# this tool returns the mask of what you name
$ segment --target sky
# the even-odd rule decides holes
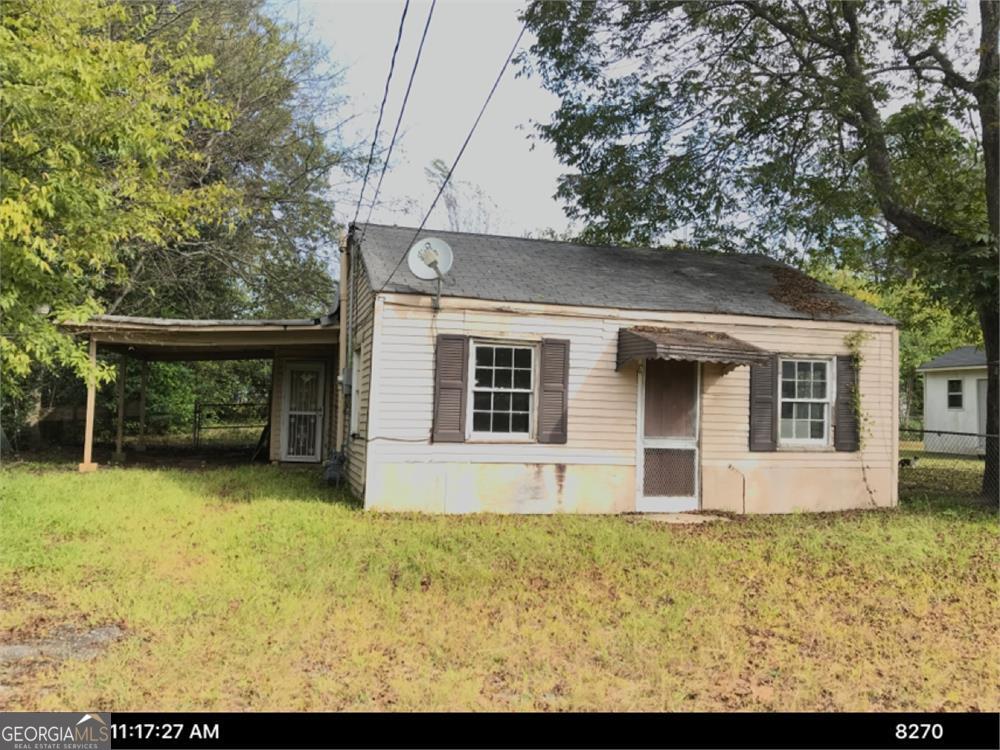
[[[452,163],[520,30],[517,16],[522,3],[439,0],[435,9],[388,173],[372,216],[372,222],[418,226],[437,192],[423,172],[434,158]],[[491,200],[490,233],[519,235],[547,228],[562,232],[569,226],[560,203],[554,199],[558,176],[564,171],[547,142],[529,140],[533,121],[547,121],[558,105],[557,98],[543,89],[538,78],[516,77],[517,65],[511,62],[452,179],[478,186]],[[347,97],[343,115],[356,115],[345,131],[349,138],[368,144],[374,130],[403,5],[402,1],[343,2],[332,0],[285,0],[280,12],[299,27],[299,33],[326,46],[334,65],[344,68],[343,85],[339,92]],[[386,146],[395,124],[430,3],[411,0],[383,119],[380,149]],[[338,200],[337,219],[346,223],[353,217],[360,183]],[[430,228],[447,228],[447,216],[440,202],[426,224]],[[370,200],[378,174],[373,169],[366,200]],[[526,49],[533,41],[527,32],[518,49]]]

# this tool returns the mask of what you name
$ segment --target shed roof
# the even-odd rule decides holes
[[[974,346],[963,346],[952,350],[918,367],[918,371],[939,370],[973,367],[986,367],[986,356],[985,351]]]
[[[437,236],[447,241],[454,251],[454,263],[442,285],[442,296],[504,301],[644,310],[710,313],[785,318],[833,320],[893,326],[894,320],[867,304],[816,281],[785,264],[760,255],[605,246],[481,234],[461,233],[424,229],[418,237]],[[428,295],[435,293],[435,283],[414,278],[403,258],[414,238],[415,228],[370,224],[365,231],[360,250],[372,287],[389,292]]]

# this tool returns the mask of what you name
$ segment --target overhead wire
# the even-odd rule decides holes
[[[525,23],[521,28],[477,116],[452,164],[442,182],[433,201],[403,253],[394,267],[380,287],[378,292],[382,292],[386,285],[402,264],[410,248],[419,236],[450,180],[470,141],[502,79],[508,67],[527,28]]]
[[[361,232],[361,241],[363,239],[374,210],[402,122],[420,60],[422,52],[436,4],[436,0],[432,0],[427,16],[404,96],[389,145],[381,169],[367,217]]]
[[[371,146],[355,213],[353,223],[357,222],[375,153],[379,133],[392,78],[403,32],[410,1],[406,0],[402,12],[396,39],[392,54],[388,73],[374,133],[372,139]]]

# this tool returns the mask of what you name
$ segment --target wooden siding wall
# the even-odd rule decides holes
[[[333,446],[338,392],[336,380],[337,372],[337,346],[335,342],[309,347],[285,347],[275,351],[272,368],[271,409],[271,430],[269,448],[269,457],[271,461],[281,461],[281,433],[284,427],[282,413],[284,397],[283,388],[286,363],[290,361],[304,361],[321,362],[325,364],[325,379],[324,430],[321,454],[322,460],[326,460]]]
[[[350,344],[352,351],[360,347],[361,359],[358,380],[358,404],[348,403],[348,409],[345,415],[345,432],[348,433],[346,446],[348,482],[352,491],[360,497],[364,497],[369,428],[370,388],[372,373],[372,344],[374,332],[374,314],[375,296],[361,255],[354,250],[350,260],[350,282],[352,289],[351,309],[348,313],[352,330]],[[351,411],[358,409],[358,426],[356,436],[350,435]],[[348,350],[346,368],[350,371],[353,352]],[[345,396],[350,399],[350,391]]]
[[[825,451],[750,452],[748,448],[749,367],[738,367],[725,374],[721,365],[704,365],[702,388],[702,507],[747,512],[782,512],[896,504],[897,332],[893,327],[818,321],[802,321],[700,314],[656,313],[443,299],[440,313],[433,315],[428,298],[405,295],[386,295],[374,341],[377,376],[370,399],[378,406],[369,428],[367,421],[368,380],[363,378],[362,429],[368,439],[366,507],[389,509],[575,511],[614,512],[634,509],[635,480],[637,371],[635,364],[615,372],[619,328],[654,323],[708,331],[722,331],[767,350],[791,354],[846,355],[845,335],[857,330],[867,330],[861,379],[862,406],[872,422],[863,453],[869,481],[863,481],[859,454]],[[571,340],[568,441],[564,444],[512,443],[431,443],[434,342],[440,332],[533,342],[545,337]],[[370,371],[371,318],[361,318],[366,373]],[[572,497],[570,487],[587,488],[585,503]],[[359,300],[362,313],[372,312],[371,294]],[[354,449],[364,459],[364,443]]]

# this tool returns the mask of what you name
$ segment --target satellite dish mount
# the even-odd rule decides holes
[[[427,237],[419,240],[408,250],[408,265],[411,273],[419,279],[436,281],[436,291],[432,307],[436,311],[440,310],[441,282],[450,269],[453,261],[453,254],[449,245],[442,240],[432,237]]]

